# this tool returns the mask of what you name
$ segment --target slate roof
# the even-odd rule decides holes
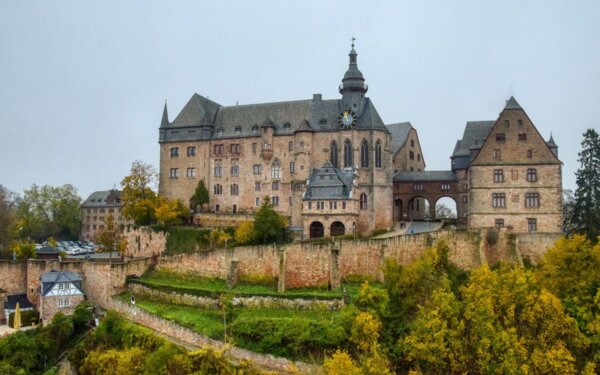
[[[82,279],[80,275],[76,273],[69,271],[51,271],[45,273],[40,276],[40,280],[42,283],[42,295],[46,295],[52,288],[56,283],[61,283],[68,282],[74,284],[83,294],[82,285]]]
[[[57,248],[49,246],[45,246],[35,251],[39,254],[58,254],[59,252]]]
[[[402,182],[435,181],[458,181],[458,175],[452,171],[403,171],[397,172],[394,176],[394,182]]]
[[[520,105],[512,95],[509,100],[508,100],[504,109],[521,109],[522,111],[522,107]]]
[[[121,196],[122,192],[117,190],[109,190],[107,191],[97,191],[93,193],[82,203],[81,207],[84,208],[104,207],[111,206],[119,206],[121,202]]]
[[[392,154],[395,155],[405,144],[407,140],[410,130],[413,128],[410,122],[401,122],[403,123],[388,124],[386,126],[391,134],[392,140],[391,144],[392,148]]]
[[[476,144],[481,145],[491,130],[495,123],[495,121],[468,121],[465,128],[462,139],[457,141],[452,157],[459,156],[469,156],[471,147]]]
[[[19,303],[20,310],[32,309],[34,308],[33,304],[28,300],[26,294],[21,294],[10,295],[6,297],[8,299],[4,303],[4,308],[10,310],[16,310],[16,304]]]
[[[354,170],[350,168],[340,169],[334,168],[330,162],[326,161],[321,168],[313,168],[307,184],[307,191],[304,193],[303,200],[346,200],[351,198],[353,182],[355,174]]]
[[[550,139],[545,143],[549,146],[547,147],[554,148],[558,148],[558,146],[555,142],[552,135],[551,135]]]

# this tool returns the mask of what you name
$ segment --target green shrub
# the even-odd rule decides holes
[[[172,255],[182,253],[190,253],[209,248],[209,237],[211,230],[191,227],[170,227],[168,230],[168,234],[166,244],[165,255]]]
[[[33,322],[34,323],[38,324],[39,320],[39,313],[35,310],[22,310],[21,313],[21,325],[22,327],[31,326]],[[14,313],[11,313],[9,317],[9,326],[14,329]]]
[[[498,242],[499,238],[499,234],[497,229],[488,229],[487,233],[486,234],[486,242],[491,246],[493,246]]]
[[[236,345],[258,352],[293,358],[306,358],[312,355],[319,356],[325,351],[334,349],[342,345],[345,340],[345,331],[340,323],[299,318],[238,318],[231,326]]]
[[[277,281],[272,275],[253,273],[248,274],[244,274],[240,276],[239,280],[241,283],[245,283],[254,285],[273,286],[277,286]]]

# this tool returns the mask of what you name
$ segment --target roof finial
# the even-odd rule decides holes
[[[351,41],[352,40],[351,46],[353,49],[355,45],[355,41],[356,39],[353,35],[352,37]]]

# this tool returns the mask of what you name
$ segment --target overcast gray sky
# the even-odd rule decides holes
[[[306,99],[319,92],[326,98],[339,98],[337,88],[346,69],[351,35],[356,35],[359,66],[369,85],[369,94],[385,123],[410,121],[418,130],[428,170],[450,169],[449,157],[468,120],[495,120],[510,95],[514,95],[546,139],[553,133],[563,164],[563,187],[574,188],[581,137],[586,128],[599,128],[600,90],[600,1],[262,1],[96,1],[6,1],[0,3],[0,183],[19,194],[34,183],[57,185],[67,183],[75,185],[84,199],[93,191],[111,188],[127,174],[132,161],[140,159],[159,166],[158,128],[166,98],[171,121],[195,91],[223,105]]]

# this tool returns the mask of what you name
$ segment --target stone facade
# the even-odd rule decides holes
[[[40,303],[38,307],[38,311],[40,311],[40,321],[44,323],[51,321],[55,314],[59,312],[65,315],[72,315],[77,305],[85,300],[85,297],[82,295],[78,295],[74,296],[65,297],[53,296],[46,296],[42,298]],[[68,305],[61,305],[58,300],[68,298]]]
[[[82,228],[80,238],[85,241],[94,241],[96,234],[104,228],[106,219],[109,215],[113,216],[116,225],[122,228],[133,222],[124,217],[122,213],[122,203],[120,198],[121,192],[116,190],[111,190],[107,191],[99,191],[92,193],[80,207]]]
[[[160,166],[159,189],[161,194],[188,202],[200,180],[205,181],[210,197],[209,209],[216,213],[254,213],[260,206],[265,196],[269,196],[277,211],[289,218],[291,227],[299,229],[309,226],[315,219],[308,223],[303,196],[306,191],[306,183],[313,170],[330,161],[335,168],[352,168],[358,173],[352,194],[354,202],[364,193],[368,202],[363,211],[346,213],[341,222],[352,223],[361,234],[393,226],[392,209],[388,203],[392,198],[392,149],[390,132],[383,123],[369,98],[365,97],[367,88],[356,64],[356,52],[351,50],[349,68],[340,87],[341,99],[323,100],[320,94],[315,94],[312,100],[225,107],[195,94],[174,121],[169,122],[166,106],[160,130]]]

